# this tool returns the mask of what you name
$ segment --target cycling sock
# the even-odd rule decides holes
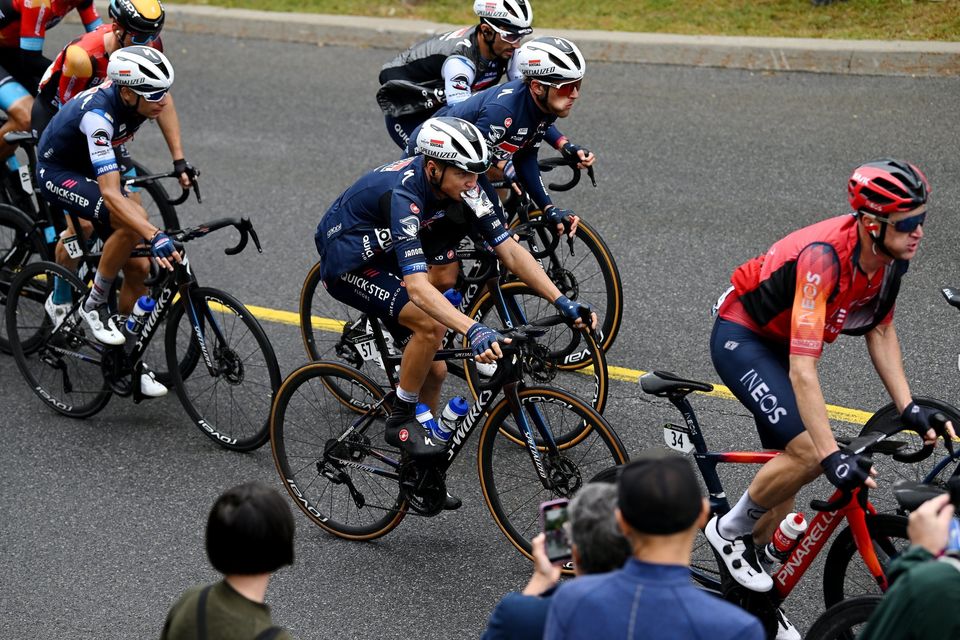
[[[16,155],[12,155],[6,159],[6,165],[11,172],[16,172],[19,168],[20,165]]]
[[[108,279],[103,277],[99,271],[97,271],[94,280],[93,285],[88,296],[84,303],[84,310],[89,312],[101,305],[106,303],[108,293],[110,290],[114,280],[113,278]]]
[[[396,392],[397,397],[401,400],[408,403],[416,404],[419,399],[419,393],[412,393],[403,389],[403,388],[398,386]]]
[[[751,534],[756,523],[768,510],[754,502],[746,491],[733,508],[719,519],[717,525],[718,531],[722,537],[731,540],[741,536]]]
[[[60,277],[54,277],[53,304],[68,304],[72,302],[71,297],[71,286],[66,280]]]

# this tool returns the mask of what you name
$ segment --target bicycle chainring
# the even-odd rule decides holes
[[[408,502],[410,508],[416,513],[426,516],[434,516],[442,511],[446,498],[445,473],[433,466],[421,466],[414,462],[408,462],[401,465],[399,470],[401,494]]]
[[[544,466],[554,494],[559,497],[572,498],[583,485],[583,480],[578,465],[562,454],[557,454],[555,457],[544,457]]]

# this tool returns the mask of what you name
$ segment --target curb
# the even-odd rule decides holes
[[[856,41],[816,39],[703,36],[574,30],[551,30],[550,34],[566,37],[576,42],[589,60],[596,61],[734,68],[764,71],[800,71],[824,73],[870,75],[960,76],[960,43],[919,41]],[[168,4],[165,28],[184,32],[310,44],[369,47],[399,51],[432,34],[453,29],[454,25],[412,20],[314,14],[269,12],[196,5]]]

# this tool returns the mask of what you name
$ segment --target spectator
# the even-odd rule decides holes
[[[945,553],[950,523],[955,508],[949,504],[950,495],[943,495],[926,502],[910,515],[908,533],[912,547],[890,566],[889,576],[893,584],[870,619],[859,640],[877,640],[898,639],[922,640],[960,637],[960,572],[960,555],[953,551]]]
[[[617,526],[614,516],[617,498],[615,484],[593,483],[585,486],[569,505],[570,533],[574,572],[577,576],[607,572],[620,568],[630,555],[629,545]],[[508,593],[498,604],[492,613],[482,640],[506,640],[541,639],[550,600],[560,576],[560,568],[550,563],[545,550],[545,536],[541,534],[533,539],[534,571],[529,582],[521,593]]]
[[[544,638],[548,640],[611,638],[635,639],[692,638],[762,640],[766,637],[759,620],[741,609],[693,586],[688,572],[694,538],[709,516],[709,505],[701,495],[699,484],[690,463],[678,455],[650,449],[622,469],[618,483],[617,522],[632,547],[632,556],[622,569],[607,574],[581,577],[559,587],[551,599]]]
[[[160,640],[290,640],[291,636],[281,628],[272,625],[269,607],[264,602],[271,574],[283,566],[293,564],[294,521],[287,502],[274,490],[257,483],[247,483],[229,489],[217,499],[209,515],[206,533],[206,547],[208,558],[215,569],[225,575],[222,581],[203,587],[194,587],[185,592],[169,612]]]

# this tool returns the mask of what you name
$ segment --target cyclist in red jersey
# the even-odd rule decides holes
[[[893,321],[894,308],[901,281],[922,240],[929,185],[924,175],[914,165],[886,158],[857,167],[848,182],[849,200],[855,213],[825,220],[792,233],[774,244],[766,253],[745,263],[733,272],[730,287],[716,304],[717,317],[711,339],[711,356],[721,379],[753,415],[764,447],[785,451],[760,469],[747,491],[729,513],[711,518],[705,529],[706,536],[737,582],[756,591],[769,591],[774,585],[755,551],[770,540],[774,530],[793,507],[797,491],[823,473],[834,486],[847,491],[864,484],[876,486],[870,477],[874,472],[867,461],[841,453],[832,432],[816,367],[824,345],[833,342],[839,334],[863,335],[875,369],[905,421],[932,440],[935,436],[929,425],[932,412],[915,404],[904,372],[900,348]],[[796,631],[781,613],[778,638],[800,638]]]
[[[10,157],[15,150],[1,139],[6,132],[29,129],[32,104],[39,80],[50,61],[41,54],[46,30],[52,28],[73,9],[77,10],[87,31],[91,31],[103,24],[91,0],[0,0],[0,109],[7,113],[8,120],[0,129],[0,160]]]

